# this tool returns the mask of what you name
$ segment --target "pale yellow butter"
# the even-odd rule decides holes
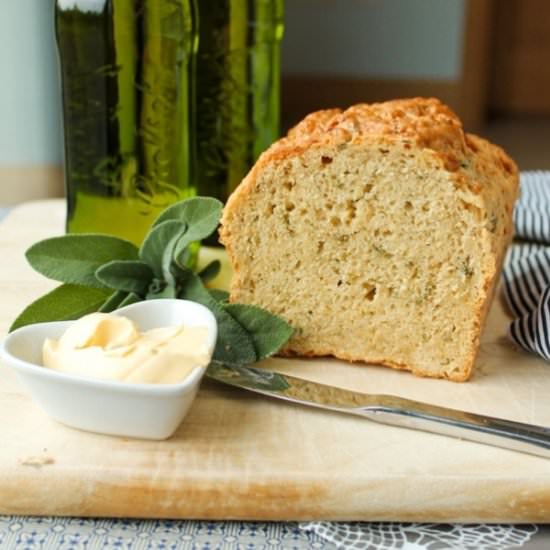
[[[74,322],[59,340],[46,339],[43,346],[43,366],[66,373],[103,379],[137,383],[163,384],[181,382],[194,368],[207,365],[210,359],[210,351],[208,347],[208,327],[191,327],[182,325],[159,328],[140,333],[134,322],[125,317],[107,313],[91,313]]]

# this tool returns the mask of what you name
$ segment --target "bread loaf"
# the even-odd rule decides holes
[[[474,135],[465,133],[457,116],[437,99],[418,98],[375,104],[358,104],[344,111],[337,109],[312,113],[262,155],[229,200],[224,211],[220,233],[234,271],[230,300],[259,305],[285,318],[296,330],[283,353],[305,356],[331,356],[409,370],[418,375],[464,381],[470,376],[480,341],[480,335],[512,230],[512,211],[518,188],[518,171],[513,161],[498,147]]]

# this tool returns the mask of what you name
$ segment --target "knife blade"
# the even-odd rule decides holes
[[[211,363],[206,372],[206,376],[219,382],[268,396],[304,405],[363,417],[376,422],[449,436],[543,457],[550,458],[550,428],[472,413],[460,410],[447,408],[391,395],[362,393],[320,383],[261,368]]]

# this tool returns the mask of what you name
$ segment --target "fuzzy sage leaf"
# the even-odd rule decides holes
[[[118,307],[120,308],[135,303],[142,301],[141,297],[134,293],[129,293],[119,305]]]
[[[97,279],[105,286],[112,289],[126,292],[128,293],[133,292],[139,295],[145,294],[153,278],[153,271],[151,267],[144,262],[136,260],[114,260],[103,265],[97,269],[95,274]]]
[[[154,226],[164,223],[168,220],[176,220],[186,224],[188,229],[179,241],[174,252],[174,258],[180,265],[185,266],[185,255],[188,248],[191,243],[201,240],[211,235],[217,228],[223,207],[222,203],[216,199],[208,197],[195,197],[175,204],[165,210],[154,222]]]
[[[213,260],[200,271],[198,275],[205,284],[215,278],[220,272],[221,268],[221,262],[218,260]]]
[[[76,234],[46,239],[31,246],[26,253],[26,257],[31,266],[38,272],[51,279],[66,283],[97,288],[104,288],[103,284],[96,279],[95,272],[102,265],[113,260],[138,260],[138,250],[135,245],[122,239],[105,235],[93,234]]]
[[[230,313],[249,334],[253,341],[258,360],[272,356],[275,353],[288,341],[293,332],[292,327],[284,320],[256,306],[235,303],[235,304],[223,304],[224,310]]]
[[[104,313],[109,313],[117,309],[125,299],[128,295],[128,293],[123,291],[116,291],[111,294],[103,304],[99,307],[97,311]]]
[[[227,291],[219,289],[209,289],[209,291],[211,295],[216,301],[221,303],[228,302],[230,294]]]
[[[105,290],[68,284],[63,284],[39,298],[26,307],[9,328],[10,332],[20,327],[34,323],[77,319],[84,315],[97,311],[109,296],[109,291]]]
[[[177,203],[169,207],[160,214],[153,224],[154,227],[168,220],[174,220],[185,224],[188,228],[187,236],[190,242],[200,240],[212,234],[216,229],[220,219],[223,206],[221,202],[216,199],[208,197],[194,197]]]
[[[256,361],[257,357],[253,340],[247,332],[221,305],[216,302],[208,290],[204,287],[200,278],[187,269],[186,278],[178,297],[197,302],[209,308],[216,318],[218,326],[218,338],[212,359],[221,362],[231,364],[248,364]]]
[[[168,244],[176,237],[180,237],[186,229],[186,225],[176,220],[167,220],[158,224],[151,229],[147,235],[139,251],[140,258],[151,267],[156,277],[163,278],[163,265],[165,262],[164,254]]]
[[[177,289],[172,285],[168,284],[157,290],[149,291],[145,299],[151,299],[168,298],[173,299],[177,298]]]
[[[181,228],[169,241],[166,246],[162,256],[161,266],[163,278],[167,284],[175,289],[176,285],[176,281],[172,272],[173,263],[174,261],[176,248],[181,240],[184,236],[187,228],[183,223]]]

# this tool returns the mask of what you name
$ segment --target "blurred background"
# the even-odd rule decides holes
[[[311,110],[409,96],[437,96],[447,103],[461,116],[467,129],[477,132],[503,146],[523,169],[550,169],[550,0],[287,0],[283,46],[282,101],[282,130],[287,129]],[[62,144],[59,81],[53,30],[53,0],[0,0],[0,66],[2,78],[0,89],[0,208],[26,200],[62,195]]]

